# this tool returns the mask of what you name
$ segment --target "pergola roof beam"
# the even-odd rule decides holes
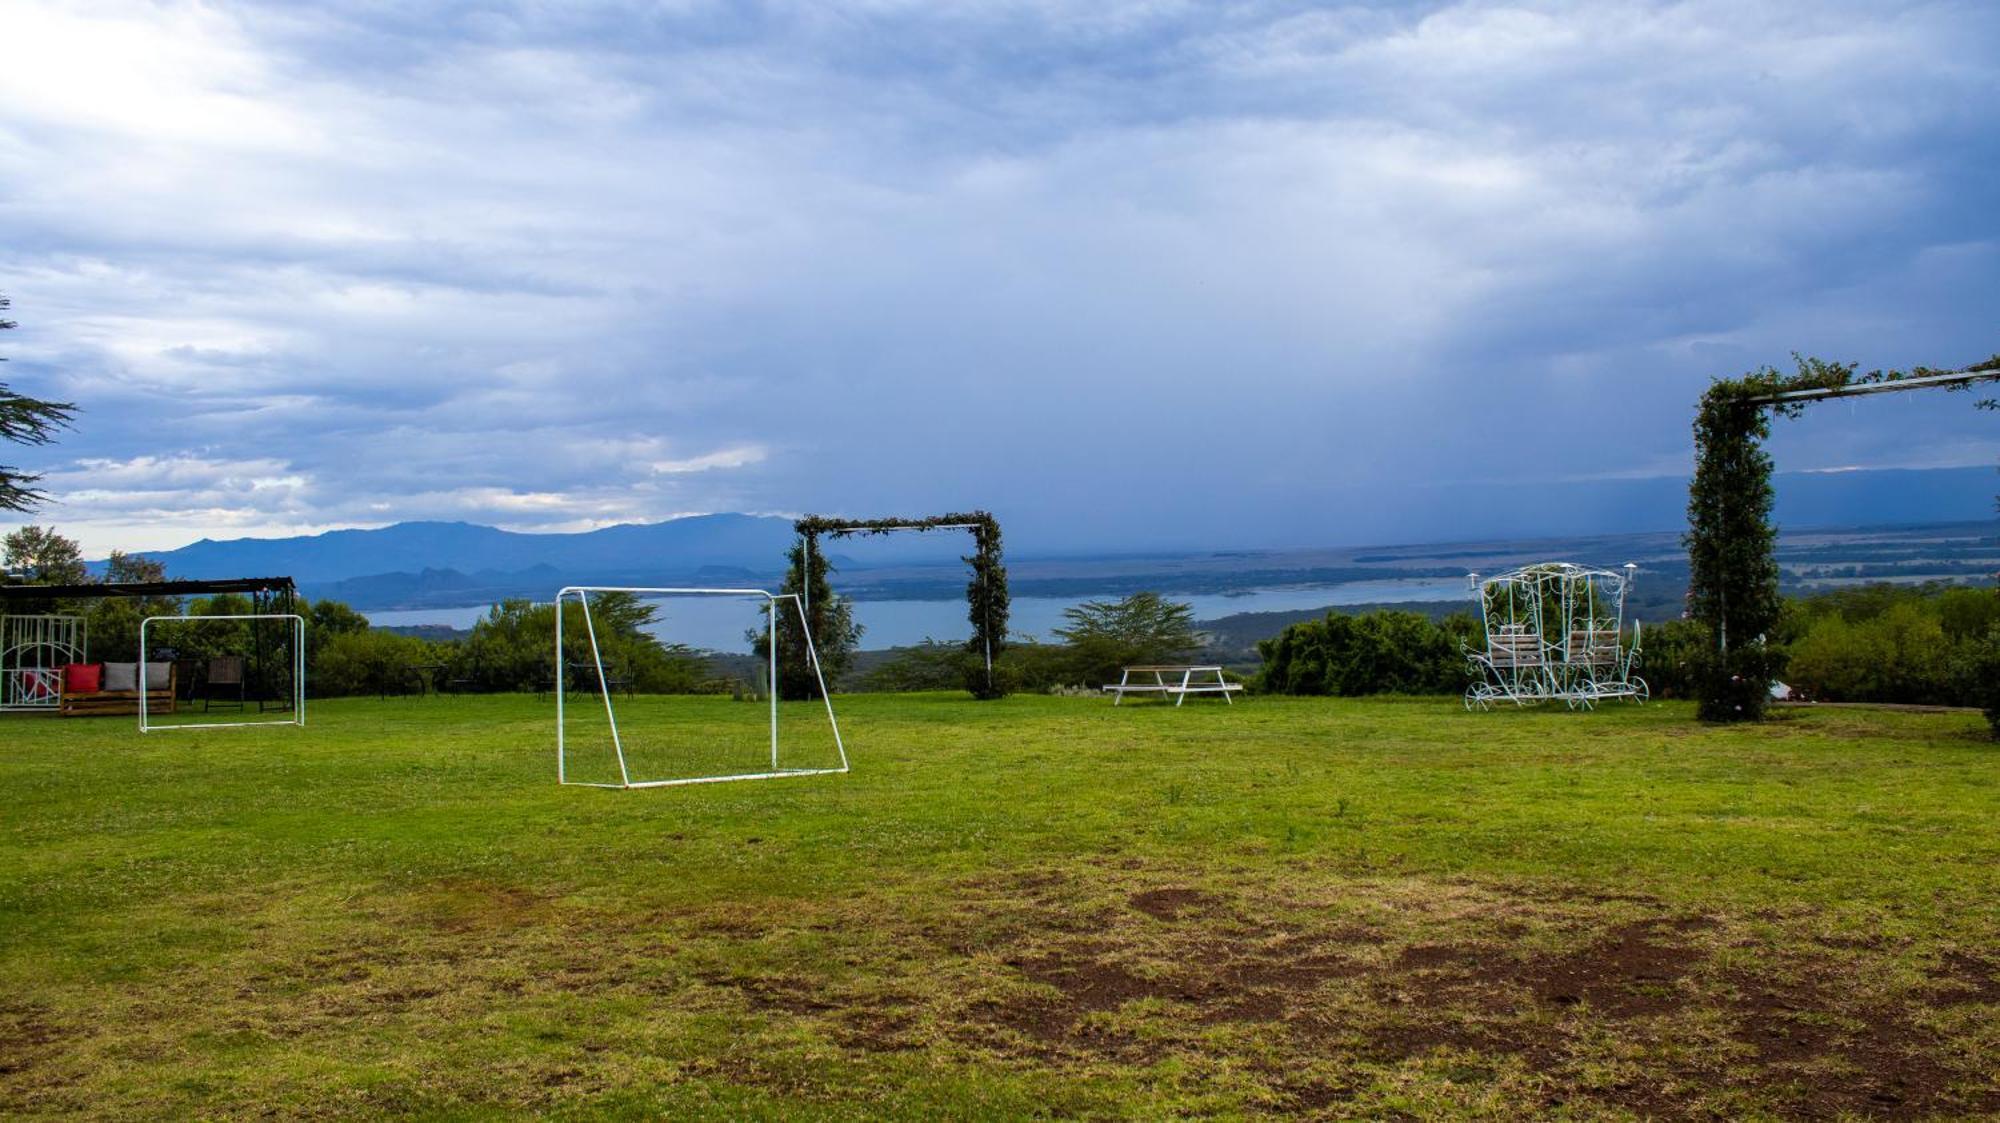
[[[1968,385],[1984,381],[2000,381],[2000,370],[1985,369],[1940,373],[1879,382],[1853,383],[1842,386],[1794,390],[1754,396],[1747,399],[1751,403],[1765,405],[1800,403],[1923,388]]]

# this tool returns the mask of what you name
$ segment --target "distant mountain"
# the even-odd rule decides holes
[[[502,595],[549,595],[563,583],[766,580],[782,572],[785,552],[793,542],[792,521],[780,517],[716,514],[567,534],[528,534],[457,522],[408,522],[377,529],[333,531],[317,535],[270,539],[202,540],[175,550],[148,552],[176,578],[291,575],[312,596],[332,596],[360,607],[381,608],[478,603]]]
[[[438,570],[513,572],[544,566],[556,572],[654,571],[664,569],[691,574],[709,565],[767,572],[782,570],[783,554],[793,540],[791,521],[778,517],[718,513],[649,524],[629,524],[570,534],[519,533],[461,522],[405,522],[377,529],[329,531],[318,535],[268,539],[201,540],[180,549],[147,553],[176,577],[193,578],[287,574],[304,583],[327,583],[371,575]]]
[[[281,539],[204,540],[177,550],[151,553],[174,578],[292,575],[309,598],[332,597],[367,612],[483,606],[510,597],[548,598],[565,584],[775,588],[794,538],[789,519],[725,513],[571,534],[523,534],[463,523],[415,523]],[[1634,609],[1649,620],[1680,615],[1687,565],[1677,531],[1338,548],[1131,552],[1113,555],[1009,556],[1010,586],[1016,598],[1108,597],[1145,589],[1175,595],[1214,594],[1262,588],[1430,581],[1561,557],[1609,566],[1635,561],[1644,575]],[[1779,548],[1787,589],[1865,580],[1989,580],[2000,564],[2000,522],[1984,521],[1800,530],[1788,523]],[[949,600],[963,595],[966,573],[956,540],[906,535],[846,541],[827,555],[837,564],[836,590],[859,600]]]

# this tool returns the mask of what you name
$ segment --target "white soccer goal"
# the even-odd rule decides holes
[[[760,589],[715,588],[566,586],[558,592],[555,607],[555,693],[557,712],[557,759],[559,784],[626,789],[844,773],[849,772],[848,758],[804,611],[796,594],[776,594]],[[761,600],[766,632],[767,650],[761,688],[768,701],[768,755],[759,750],[756,764],[690,776],[636,779],[627,751],[632,722],[622,730],[619,723],[615,668],[608,668],[595,625],[590,597],[609,593],[630,594],[647,598],[701,597]],[[824,706],[834,756],[815,766],[788,764],[779,729],[780,706],[777,687],[778,614],[787,607],[798,616],[808,656]],[[578,668],[586,672],[603,708],[606,733],[617,765],[617,783],[571,779],[566,697],[572,681],[564,647],[564,607],[573,600],[580,606],[591,662]],[[638,720],[665,721],[665,715],[650,711]],[[732,753],[723,754],[724,765],[738,758]],[[715,757],[690,754],[711,761]]]
[[[139,727],[142,732],[169,729],[207,729],[286,725],[305,726],[305,621],[299,614],[250,613],[238,614],[155,616],[143,619],[140,626],[138,675]],[[155,625],[191,629],[227,622],[249,622],[254,646],[249,650],[167,661],[163,665],[177,669],[184,662],[196,669],[193,681],[181,684],[176,673],[162,673],[171,713],[179,702],[173,695],[181,693],[190,714],[198,703],[205,717],[219,701],[245,717],[234,721],[156,721],[149,702],[162,686],[155,681],[151,654],[172,645],[150,646]],[[265,621],[290,622],[283,642],[266,647],[259,624]],[[255,703],[258,717],[248,717],[249,706]],[[275,688],[276,697],[265,698],[265,691]],[[277,717],[263,716],[271,712],[282,714]]]

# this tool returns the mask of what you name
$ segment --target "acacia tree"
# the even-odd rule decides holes
[[[44,445],[53,441],[58,430],[68,427],[74,412],[74,404],[39,400],[13,392],[5,382],[0,382],[0,440],[27,445]],[[23,472],[6,464],[0,464],[0,509],[26,513],[46,498],[46,494],[34,487],[40,476]],[[3,315],[12,302],[0,295],[0,331],[18,326]]]
[[[1155,592],[1138,592],[1117,601],[1088,601],[1064,610],[1066,625],[1052,631],[1070,647],[1074,670],[1088,686],[1115,680],[1123,665],[1174,662],[1193,655],[1202,646],[1201,636],[1194,624],[1192,608],[1189,603],[1170,601]]]

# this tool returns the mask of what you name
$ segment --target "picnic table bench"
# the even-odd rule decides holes
[[[1221,665],[1132,665],[1123,667],[1120,683],[1106,684],[1102,689],[1115,695],[1114,705],[1121,704],[1127,693],[1175,695],[1175,706],[1181,705],[1189,694],[1220,694],[1227,703],[1234,704],[1230,695],[1243,689],[1241,684],[1226,682]],[[1134,681],[1134,675],[1141,676],[1140,681]]]

